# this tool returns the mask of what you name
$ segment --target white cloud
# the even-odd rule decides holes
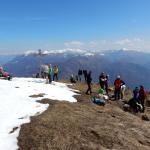
[[[64,43],[65,47],[70,48],[82,48],[84,45],[84,43],[80,41],[69,41],[71,42],[66,42]]]
[[[140,38],[134,38],[133,41],[136,42],[142,42],[144,40]]]
[[[139,38],[135,37],[137,38],[127,38],[114,41],[111,43],[112,47],[113,47],[117,48],[115,47],[122,49],[124,47],[128,48],[126,49],[135,50],[141,50],[142,49],[143,50],[148,48],[145,48],[149,45],[147,40],[146,42],[144,39]]]
[[[127,38],[125,39],[124,39],[114,42],[119,45],[131,44],[133,42]]]
[[[97,40],[93,40],[85,42],[81,41],[72,41],[64,43],[65,47],[68,48],[72,48],[76,49],[75,48],[87,50],[97,50],[95,51],[102,50],[108,50],[117,49],[132,50],[145,51],[149,51],[150,53],[150,40],[148,39],[143,39],[139,37],[128,38],[128,37],[126,38],[110,40],[103,40],[105,39]]]
[[[102,45],[103,44],[107,44],[107,40],[101,40]]]
[[[98,45],[98,43],[94,41],[90,41],[89,44],[91,47],[94,47]]]
[[[101,48],[106,46],[108,43],[108,41],[106,40],[98,40],[100,41],[96,40],[98,41],[91,41],[87,43],[86,42],[86,46],[88,49],[92,49],[96,50],[101,49]]]

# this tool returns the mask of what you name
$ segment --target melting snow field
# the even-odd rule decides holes
[[[48,104],[41,104],[35,101],[45,98],[47,98],[55,100],[64,100],[72,102],[76,102],[76,99],[72,96],[76,94],[64,84],[62,83],[53,82],[52,84],[45,84],[45,80],[41,79],[29,78],[15,78],[11,81],[4,80],[0,80],[0,122],[1,120],[0,127],[0,150],[15,150],[18,148],[17,143],[17,138],[19,134],[20,128],[22,124],[30,122],[30,117],[38,114],[43,112],[44,111],[48,108]],[[41,93],[42,93],[46,94],[42,97],[40,97],[34,98],[29,96],[33,95],[37,95]]]

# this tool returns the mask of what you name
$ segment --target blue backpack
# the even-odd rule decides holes
[[[91,99],[93,103],[98,105],[103,106],[106,104],[106,101],[103,99],[98,98],[94,97],[91,98]]]

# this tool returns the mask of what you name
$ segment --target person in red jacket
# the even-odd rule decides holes
[[[115,89],[114,93],[115,97],[115,100],[119,100],[121,96],[121,86],[126,84],[125,83],[122,79],[121,81],[119,74],[117,77],[117,78],[114,83]]]
[[[143,108],[142,112],[144,113],[145,111],[145,101],[147,94],[146,90],[145,90],[144,86],[141,85],[140,88],[139,92],[139,96],[138,99]]]

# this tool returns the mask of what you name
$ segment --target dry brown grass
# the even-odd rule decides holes
[[[62,102],[45,99],[41,103],[50,103],[49,107],[47,111],[40,115],[32,118],[30,123],[23,125],[20,132],[20,136],[18,138],[19,142],[20,150],[104,150],[108,149],[121,150],[150,150],[150,123],[142,121],[140,117],[123,111],[114,101],[110,101],[105,107],[96,105],[91,103],[89,95],[84,94],[87,88],[85,84],[77,83],[72,87],[81,91],[81,95],[77,96],[78,102],[76,103]],[[93,92],[97,92],[98,85],[93,85]]]
[[[28,97],[36,98],[40,97],[44,97],[45,93],[40,93],[38,94],[31,95]]]

